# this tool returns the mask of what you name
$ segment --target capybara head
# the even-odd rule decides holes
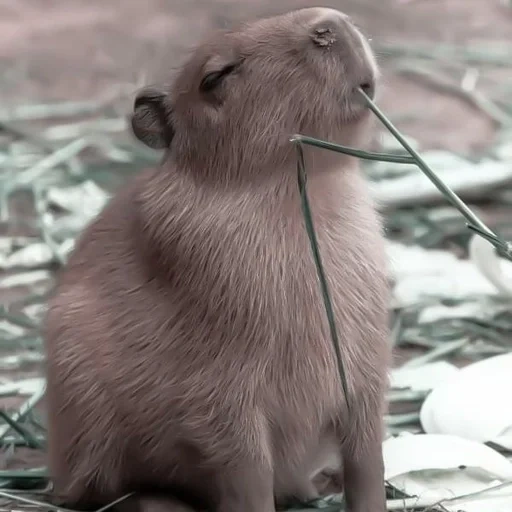
[[[306,8],[272,18],[264,19],[243,25],[237,30],[218,32],[199,47],[185,64],[170,89],[149,87],[137,93],[132,120],[133,133],[145,144],[156,149],[167,149],[180,167],[201,168],[202,172],[241,173],[247,175],[267,169],[275,171],[288,166],[295,154],[289,138],[297,133],[353,144],[369,112],[358,90],[361,86],[369,96],[374,96],[377,73],[377,66],[368,42],[345,14],[330,8]]]

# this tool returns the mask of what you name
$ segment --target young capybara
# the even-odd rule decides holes
[[[296,151],[290,139],[295,132],[355,146],[368,138],[369,112],[357,91],[361,87],[372,96],[379,73],[369,44],[345,14],[328,8],[308,8],[245,24],[236,29],[217,33],[199,45],[169,88],[148,87],[137,94],[131,123],[135,135],[148,146],[165,151],[160,167],[142,172],[121,189],[80,237],[50,301],[45,326],[48,383],[49,463],[56,493],[74,507],[105,505],[133,491],[132,505],[141,510],[207,509],[219,512],[274,512],[276,504],[314,498],[318,492],[311,479],[331,456],[344,459],[339,471],[350,512],[385,512],[382,450],[382,419],[390,354],[388,338],[386,259],[381,225],[356,159],[309,147],[305,148],[309,193],[322,259],[331,292],[348,382],[348,397],[343,393],[316,270],[304,222],[297,182]]]

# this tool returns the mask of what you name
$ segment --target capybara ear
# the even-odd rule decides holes
[[[143,143],[147,146],[153,149],[165,149],[170,147],[174,134],[174,130],[172,122],[172,109],[169,104],[168,95],[155,87],[147,87],[138,92],[134,102],[133,113],[131,116],[131,125],[134,135]]]

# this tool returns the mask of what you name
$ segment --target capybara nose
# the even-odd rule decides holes
[[[342,12],[329,8],[318,8],[314,10],[314,15],[311,24],[311,37],[314,43],[319,46],[329,46],[339,39],[346,28],[347,18]]]

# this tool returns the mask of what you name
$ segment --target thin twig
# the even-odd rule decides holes
[[[41,399],[44,395],[46,389],[46,385],[42,385],[40,389],[25,402],[16,413],[14,413],[11,417],[12,420],[17,422],[22,421],[25,416],[30,412]],[[11,426],[2,426],[0,429],[0,440],[2,440],[9,431]]]
[[[32,448],[42,449],[44,446],[37,438],[33,436],[31,432],[29,431],[22,425],[9,416],[5,411],[0,409],[0,418],[2,419],[15,431],[24,439],[29,447]]]
[[[374,102],[360,89],[360,93],[366,101],[369,107],[387,129],[408,152],[414,159],[416,164],[432,182],[453,206],[457,208],[468,221],[470,227],[479,233],[487,233],[489,242],[501,249],[510,245],[503,241],[478,218],[473,212],[430,168],[422,158],[400,133],[387,117],[383,114]],[[507,252],[506,255],[512,261],[512,252]]]
[[[382,153],[369,152],[352,148],[338,144],[298,134],[296,134],[289,140],[292,142],[301,142],[305,144],[321,148],[367,160],[396,163],[401,164],[415,164],[414,158],[407,156],[394,155]]]
[[[307,178],[305,166],[303,150],[300,141],[296,141],[297,154],[298,160],[297,168],[298,174],[298,182],[306,228],[308,235],[319,279],[332,341],[336,357],[342,387],[346,402],[347,408],[350,413],[350,405],[347,380],[340,348],[333,308],[328,288],[327,280],[325,274],[322,262],[310,207],[306,188]]]

